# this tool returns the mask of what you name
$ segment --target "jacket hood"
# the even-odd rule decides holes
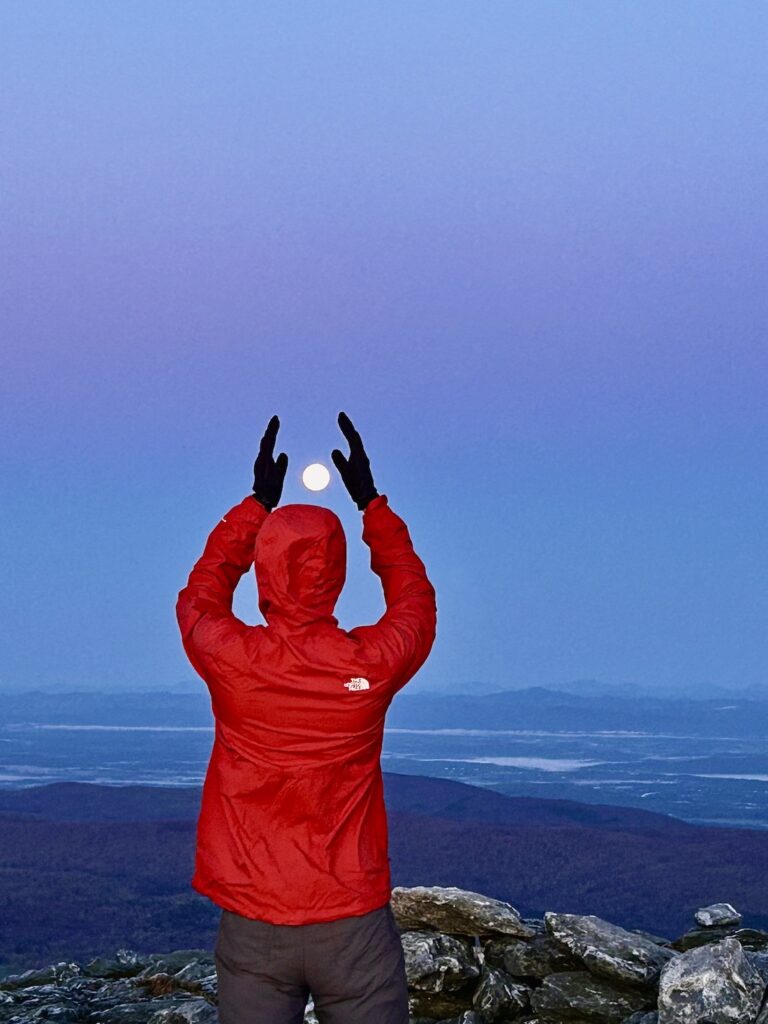
[[[281,624],[296,627],[323,622],[336,626],[339,622],[332,613],[346,578],[346,539],[341,521],[331,509],[322,506],[306,504],[286,504],[271,511],[257,534],[254,550],[254,570],[257,584],[259,609],[269,625]]]

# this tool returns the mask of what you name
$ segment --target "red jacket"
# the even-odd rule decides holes
[[[362,539],[370,548],[371,568],[381,579],[387,610],[376,623],[344,631],[332,613],[346,576],[346,540],[340,518],[327,507],[304,504],[283,505],[270,513],[250,494],[228,512],[214,528],[177,601],[176,612],[185,652],[209,689],[215,722],[215,737],[203,789],[192,887],[224,909],[277,924],[304,924],[366,913],[390,901],[391,889],[387,823],[380,761],[385,715],[392,698],[416,673],[430,653],[436,633],[435,591],[412,544],[407,527],[381,493],[364,509]],[[256,576],[259,608],[268,625],[246,625],[231,612],[234,589],[253,563]]]

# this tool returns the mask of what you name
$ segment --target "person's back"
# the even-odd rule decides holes
[[[274,956],[275,937],[297,938],[302,925],[302,959],[306,968],[306,931],[340,934],[343,923],[371,927],[385,914],[390,938],[397,937],[389,902],[391,891],[387,824],[380,761],[385,715],[393,696],[413,677],[429,655],[436,635],[435,591],[413,546],[405,523],[375,489],[359,435],[342,413],[338,419],[351,443],[348,463],[337,450],[332,456],[363,517],[363,540],[370,548],[371,568],[381,579],[387,610],[376,623],[344,631],[332,613],[346,578],[346,540],[340,519],[328,508],[300,503],[277,508],[288,458],[271,459],[278,418],[271,420],[255,468],[254,491],[218,522],[177,601],[177,616],[187,656],[210,690],[216,728],[199,818],[193,887],[223,909],[217,954],[234,969],[235,926],[268,933]],[[265,626],[248,626],[232,615],[232,598],[237,582],[253,563]],[[283,1024],[264,987],[239,993],[229,977],[230,1008],[220,1006],[221,1021],[261,1020],[259,1006],[242,1007],[243,1017],[236,1016],[244,999],[261,1001],[269,1024]],[[323,1006],[321,994],[312,987],[318,1018],[323,1022],[360,1020],[361,1011],[373,1012],[365,993],[336,1000],[340,1016]],[[398,994],[392,1006],[395,1016],[378,1018],[382,1024],[403,1020],[403,976],[391,980]],[[337,961],[339,953],[326,948],[323,958]],[[301,978],[296,977],[295,996],[300,1002]],[[316,969],[322,975],[325,960],[317,960]]]

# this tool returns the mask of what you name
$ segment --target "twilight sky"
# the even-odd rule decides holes
[[[438,636],[430,659],[410,685],[423,689],[563,684],[581,678],[666,692],[768,686],[768,570],[766,446],[768,439],[768,8],[763,2],[548,0],[295,3],[6,0],[0,7],[0,426],[2,437],[0,689],[157,688],[197,679],[180,646],[175,599],[216,520],[250,491],[258,441],[274,411],[283,421],[277,445],[290,456],[283,502],[321,502],[340,514],[348,539],[348,583],[336,610],[343,628],[377,620],[385,606],[361,539],[361,519],[330,462],[340,408],[351,416],[367,445],[377,486],[404,519],[438,593]],[[300,470],[316,459],[330,467],[333,484],[319,496],[302,489]],[[252,573],[237,590],[234,610],[247,622],[261,622]]]

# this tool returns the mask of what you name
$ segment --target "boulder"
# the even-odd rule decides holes
[[[148,1019],[147,1024],[218,1024],[218,1014],[216,1008],[202,998],[188,1000],[173,1007],[157,1011]]]
[[[768,932],[759,929],[747,928],[737,928],[733,926],[724,925],[692,929],[682,935],[671,943],[672,948],[683,951],[703,945],[713,943],[727,936],[731,936],[739,941],[743,948],[755,950],[768,949]]]
[[[40,986],[64,982],[72,978],[82,975],[83,969],[77,962],[62,961],[52,965],[37,969],[30,969],[19,974],[9,975],[0,980],[0,990],[9,990],[34,986]]]
[[[730,903],[715,903],[699,909],[694,914],[695,919],[700,926],[705,927],[733,925],[737,925],[741,923],[742,916]]]
[[[745,955],[749,961],[761,976],[764,982],[768,985],[768,951],[761,951],[757,952],[745,949]]]
[[[405,887],[399,886],[392,889],[391,905],[399,927],[403,929],[419,929],[430,928],[449,934],[470,936],[495,934],[510,935],[526,938],[532,937],[535,933],[531,927],[525,924],[517,910],[511,904],[478,893],[453,887],[428,886]]]
[[[118,949],[113,957],[96,957],[86,963],[83,968],[84,973],[95,977],[110,978],[118,978],[131,976],[137,974],[149,964],[150,956],[127,949]]]
[[[434,1024],[445,1019],[459,1018],[468,1012],[472,1012],[471,991],[457,992],[429,993],[415,991],[409,995],[409,1013],[411,1019],[422,1019],[429,1024]]]
[[[479,977],[480,969],[473,955],[470,944],[450,935],[426,931],[410,930],[402,933],[401,938],[404,953],[406,974],[409,987],[421,992],[438,993],[454,991],[465,985],[467,981]]]
[[[507,972],[484,964],[481,968],[480,980],[474,991],[472,999],[474,1007],[484,1024],[493,1024],[498,1021],[506,1021],[523,1013],[529,1007],[531,987],[515,981]]]
[[[664,966],[660,975],[658,1000],[659,1024],[753,1024],[760,1008],[766,985],[756,968],[749,962],[739,941],[730,935],[717,942],[697,947],[680,954]]]
[[[655,1000],[652,995],[639,989],[622,988],[585,970],[557,972],[547,976],[541,986],[532,991],[530,999],[532,1009],[542,1021],[560,1024],[564,1021],[589,1021],[598,1024],[620,1024],[627,1016],[641,1010],[652,1010],[655,1006]]]
[[[559,944],[549,933],[538,934],[531,940],[492,938],[483,943],[483,951],[486,961],[495,966],[501,968],[514,977],[541,980],[549,974],[558,971],[577,970],[583,967],[582,962]]]
[[[564,913],[546,912],[544,919],[550,934],[561,946],[583,962],[584,966],[594,974],[619,983],[641,985],[651,985],[655,984],[664,965],[679,954],[644,937],[593,915],[581,915]]]

